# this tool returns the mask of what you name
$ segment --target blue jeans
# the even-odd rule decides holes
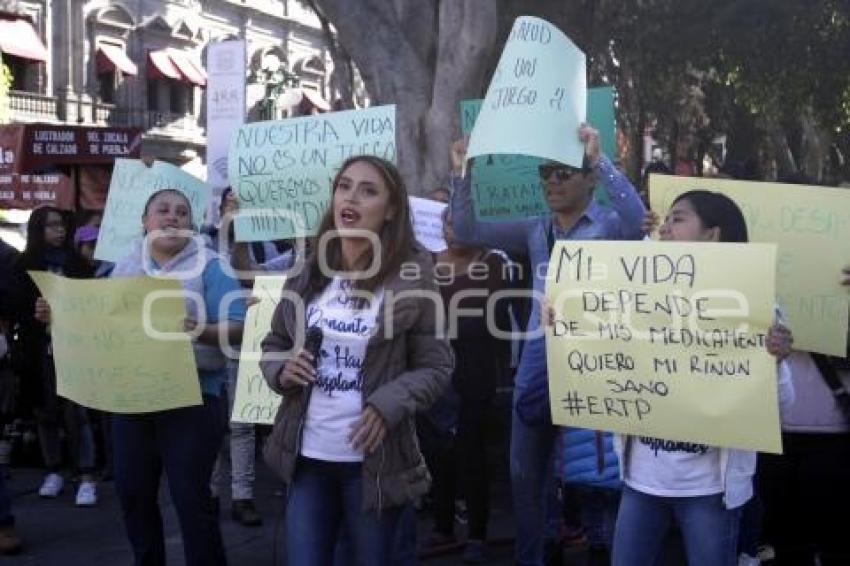
[[[383,509],[379,512],[362,510],[362,463],[327,462],[303,457],[298,460],[294,477],[289,487],[285,529],[287,566],[331,566],[334,562],[334,553],[344,525],[348,535],[351,548],[349,563],[361,566],[392,565],[394,538],[401,511],[400,507]]]
[[[681,532],[689,566],[737,566],[737,545],[740,509],[726,509],[722,501],[722,495],[691,497],[662,497],[645,494],[625,486],[623,490],[615,532],[612,566],[650,566],[661,563],[664,555],[666,538],[674,520]]]
[[[226,384],[227,393],[222,400],[223,410],[225,414],[225,422],[229,422],[229,441],[225,439],[220,450],[212,473],[211,489],[212,495],[218,497],[227,475],[227,464],[229,459],[231,481],[230,481],[232,500],[253,500],[253,489],[255,478],[255,425],[251,423],[240,423],[230,422],[236,391],[238,363],[229,360],[227,367],[228,377]]]
[[[63,423],[68,434],[71,455],[74,469],[80,473],[90,474],[94,471],[95,461],[95,449],[93,433],[89,420],[87,409],[67,399],[58,396],[54,361],[52,357],[46,357],[43,366],[43,384],[42,401],[34,411],[37,418],[39,440],[45,465],[48,472],[59,473],[62,461],[62,455],[60,435],[60,429]]]
[[[418,521],[416,509],[412,503],[402,507],[400,512],[393,545],[393,555],[392,564],[395,566],[415,566],[417,563],[417,539]]]
[[[417,534],[418,524],[416,510],[413,504],[406,504],[401,509],[395,531],[391,563],[395,566],[417,566]],[[344,524],[340,531],[335,551],[334,566],[346,566],[354,560],[350,539],[347,528]]]
[[[162,521],[158,500],[160,478],[164,467],[182,533],[186,566],[217,566],[227,564],[217,516],[212,504],[209,488],[210,476],[225,431],[220,399],[204,394],[202,405],[137,415],[113,414],[115,486],[122,507],[126,530],[132,546],[136,566],[164,566],[166,562]]]
[[[517,566],[542,566],[544,558],[544,540],[556,536],[559,523],[559,506],[556,498],[552,455],[556,429],[551,426],[530,426],[523,423],[514,411],[512,415],[512,423],[510,453],[510,471],[516,529],[515,558]],[[526,383],[536,373],[547,371],[544,338],[526,341],[515,381],[514,404]]]

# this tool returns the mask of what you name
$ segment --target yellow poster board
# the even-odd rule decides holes
[[[766,335],[774,314],[774,277],[775,245],[761,244],[559,241],[555,245],[548,269],[546,296],[556,313],[554,324],[545,328],[551,410],[556,424],[666,439],[771,452],[781,452],[776,360],[765,350]]]
[[[252,294],[260,301],[248,309],[244,330],[231,421],[239,423],[273,424],[281,397],[269,388],[263,376],[259,363],[262,352],[260,345],[270,330],[273,313],[280,299],[285,280],[285,276],[256,276]]]
[[[772,183],[762,183],[732,180],[650,175],[651,208],[663,218],[675,198],[686,190],[701,189],[721,192],[733,199],[744,213],[751,242],[775,243],[778,247],[776,272],[777,298],[793,333],[795,348],[843,357],[847,353],[848,335],[848,310],[850,306],[850,290],[839,283],[841,269],[850,263],[850,191],[842,189]]]
[[[202,404],[200,385],[189,335],[181,332],[186,314],[181,284],[175,280],[143,277],[87,280],[70,279],[44,272],[28,272],[51,307],[51,332],[59,395],[86,407],[116,413],[144,413]]]

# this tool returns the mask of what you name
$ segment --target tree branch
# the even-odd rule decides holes
[[[350,57],[340,45],[328,19],[316,4],[315,0],[307,0],[310,7],[319,18],[325,40],[332,59],[334,68],[331,77],[331,91],[338,90],[343,110],[354,108],[354,77]]]

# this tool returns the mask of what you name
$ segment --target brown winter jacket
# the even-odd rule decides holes
[[[388,425],[388,434],[378,449],[363,459],[363,509],[379,509],[404,504],[428,492],[430,477],[418,445],[414,420],[415,413],[426,409],[441,396],[450,383],[454,361],[450,346],[437,322],[443,311],[433,276],[433,263],[427,254],[417,253],[409,258],[399,274],[393,276],[384,283],[384,298],[377,315],[377,330],[368,343],[363,365],[362,401],[377,410]],[[286,363],[270,354],[291,351],[295,341],[294,331],[299,317],[303,326],[303,313],[297,317],[295,303],[306,288],[307,272],[305,268],[300,274],[288,281],[285,290],[292,294],[288,300],[286,291],[274,314],[270,332],[262,343],[261,369],[271,389],[282,395],[282,402],[276,416],[273,430],[264,448],[264,460],[287,484],[292,481],[300,450],[302,430],[310,397],[310,388],[297,386],[282,388],[277,379]]]

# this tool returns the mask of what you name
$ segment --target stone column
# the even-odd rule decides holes
[[[59,35],[62,39],[62,45],[57,50],[60,54],[64,54],[65,72],[61,79],[62,85],[57,89],[58,108],[59,118],[69,123],[75,123],[79,120],[80,111],[78,101],[74,87],[74,76],[73,71],[75,67],[74,38],[74,0],[64,0],[62,4],[61,17],[55,22],[61,31]]]

